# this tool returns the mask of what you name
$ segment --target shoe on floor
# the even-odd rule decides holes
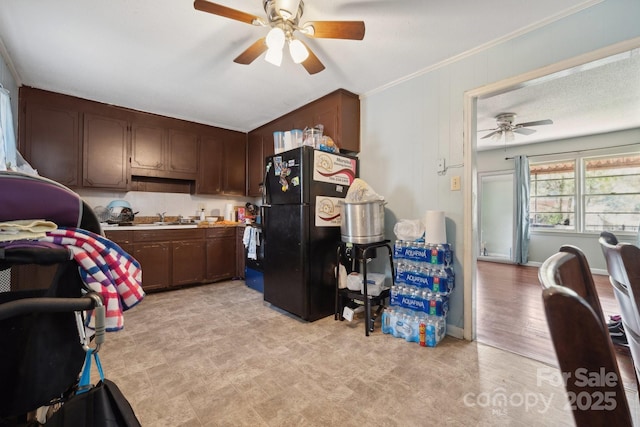
[[[628,346],[628,343],[621,320],[617,322],[613,322],[608,324],[608,328],[611,338],[614,343],[619,345]]]

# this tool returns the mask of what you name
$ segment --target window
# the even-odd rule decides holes
[[[575,161],[534,164],[530,164],[530,215],[532,227],[566,229],[575,230],[575,206],[576,194]]]
[[[530,163],[530,219],[533,230],[551,229],[577,232],[624,231],[637,232],[640,221],[640,155],[632,154],[601,157],[581,157],[552,162]]]
[[[584,159],[584,227],[584,231],[637,231],[640,220],[640,155],[633,156]]]

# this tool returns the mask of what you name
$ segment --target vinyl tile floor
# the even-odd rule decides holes
[[[131,403],[143,426],[357,426],[496,425],[537,426],[574,425],[563,386],[551,380],[558,372],[557,368],[483,344],[445,337],[436,348],[427,348],[381,333],[379,323],[369,337],[364,336],[364,320],[336,321],[330,316],[309,324],[263,302],[263,295],[237,280],[148,295],[139,305],[125,312],[125,329],[109,334],[100,353],[105,375],[117,384]],[[628,398],[635,416],[638,412],[638,392],[629,389]]]

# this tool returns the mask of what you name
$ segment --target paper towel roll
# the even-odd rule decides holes
[[[425,215],[425,242],[430,243],[447,243],[446,233],[445,216],[444,211],[436,211],[428,210]]]
[[[234,205],[232,204],[226,204],[225,207],[225,220],[230,221],[235,221],[234,214]]]

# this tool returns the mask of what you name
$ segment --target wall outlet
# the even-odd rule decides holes
[[[459,191],[461,188],[461,177],[459,176],[452,176],[451,179],[451,191]]]

